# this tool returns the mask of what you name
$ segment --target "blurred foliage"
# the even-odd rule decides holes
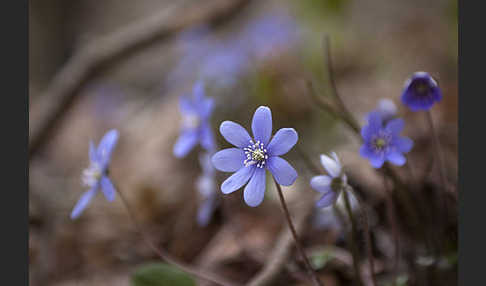
[[[328,250],[322,250],[312,253],[310,258],[311,262],[313,268],[317,270],[324,268],[327,263],[334,258],[334,256],[332,252]]]
[[[135,286],[195,286],[196,284],[192,277],[175,267],[168,264],[160,263],[149,263],[141,266],[136,270],[132,277],[132,285]]]

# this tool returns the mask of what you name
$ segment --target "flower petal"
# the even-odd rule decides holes
[[[247,147],[250,143],[251,139],[247,131],[240,125],[234,122],[230,121],[225,121],[221,123],[220,128],[220,132],[225,139],[230,143],[236,146],[236,147],[243,148]]]
[[[93,141],[90,140],[89,145],[89,153],[90,161],[96,162],[98,161],[97,157],[97,153],[96,148],[93,142]]]
[[[271,156],[278,156],[282,155],[286,153],[295,145],[298,140],[298,135],[296,131],[292,128],[283,128],[278,130],[270,142],[267,147],[267,154]]]
[[[96,193],[96,191],[98,187],[98,185],[85,192],[80,198],[73,209],[70,215],[71,219],[75,219],[80,216],[83,211],[87,206]]]
[[[246,158],[245,154],[243,150],[238,148],[230,148],[224,149],[219,151],[213,155],[211,160],[215,168],[221,171],[226,172],[234,172],[242,168],[244,165],[243,163]]]
[[[331,205],[335,202],[337,197],[337,193],[332,191],[326,193],[317,201],[316,206],[322,208],[327,207]]]
[[[119,134],[117,130],[113,129],[109,131],[103,136],[103,137],[100,142],[97,149],[97,156],[103,168],[106,168],[110,161],[112,152],[116,144],[119,137]]]
[[[368,140],[373,135],[377,133],[382,127],[382,120],[381,113],[378,111],[371,111],[367,116],[367,118],[368,124],[364,126],[361,130],[361,134],[363,138],[363,139]]]
[[[285,186],[289,186],[293,184],[297,178],[298,175],[295,169],[284,159],[280,157],[276,156],[272,156],[267,159],[266,163],[267,169],[271,172],[278,184]]]
[[[370,164],[375,168],[381,168],[384,163],[385,159],[381,156],[373,156],[369,158]]]
[[[385,128],[388,131],[392,134],[397,135],[403,130],[404,126],[404,120],[400,118],[395,118],[397,119],[390,120],[387,124]]]
[[[212,196],[202,202],[202,204],[199,208],[197,214],[197,222],[199,226],[204,227],[208,225],[212,216],[217,205],[217,198],[216,196]]]
[[[252,121],[252,130],[255,140],[261,142],[265,145],[267,145],[270,139],[272,131],[272,117],[270,108],[263,106],[259,106],[255,112]]]
[[[331,177],[337,177],[340,175],[341,171],[341,166],[334,160],[328,156],[324,154],[321,154],[320,157],[321,163]]]
[[[394,164],[398,166],[401,166],[405,164],[406,160],[406,159],[401,153],[394,151],[396,152],[392,152],[387,156],[387,160]]]
[[[256,168],[254,173],[249,182],[246,186],[244,190],[244,199],[247,205],[252,207],[256,207],[263,201],[264,197],[265,190],[266,184],[266,170],[263,168]]]
[[[188,113],[195,113],[195,108],[191,100],[184,96],[180,96],[179,99],[179,106],[181,113],[185,114]]]
[[[181,158],[187,155],[197,143],[198,142],[198,138],[197,133],[195,130],[185,130],[187,131],[183,131],[177,140],[173,148],[173,153],[176,157]]]
[[[210,152],[214,150],[215,149],[215,145],[214,138],[211,127],[209,124],[210,123],[206,123],[201,126],[200,133],[200,143],[203,148]]]
[[[252,165],[253,166],[243,167],[228,178],[223,182],[221,186],[221,190],[224,194],[228,194],[233,192],[239,189],[248,182],[248,181],[253,174],[255,170],[256,166]]]
[[[100,184],[101,182],[101,188],[103,193],[108,201],[111,202],[115,199],[115,193],[116,191],[111,181],[107,176],[103,176],[101,179]]]
[[[310,184],[313,189],[319,192],[324,193],[331,191],[331,185],[332,179],[330,176],[324,175],[318,175],[320,176],[315,176],[311,179]]]
[[[204,84],[202,80],[199,80],[194,84],[193,89],[193,96],[196,102],[203,99],[204,95],[205,95]]]
[[[413,145],[413,141],[410,139],[406,137],[397,137],[394,141],[393,143],[397,150],[403,153],[407,153],[408,152],[412,149]]]

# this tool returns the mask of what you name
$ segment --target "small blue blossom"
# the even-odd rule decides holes
[[[403,103],[407,106],[413,111],[427,110],[431,108],[434,104],[436,102],[440,101],[442,97],[441,91],[437,83],[428,73],[424,72],[417,72],[412,75],[412,77],[406,81],[404,89],[401,98]]]
[[[197,218],[197,222],[199,226],[203,227],[208,225],[217,206],[219,201],[218,193],[216,192],[215,171],[214,167],[212,166],[211,161],[209,154],[205,153],[200,155],[199,159],[203,174],[199,176],[196,182],[196,187],[199,193],[202,197],[202,203],[198,209]]]
[[[263,200],[266,187],[266,170],[269,170],[279,185],[288,186],[293,184],[297,177],[297,173],[293,167],[285,160],[279,156],[286,154],[296,143],[298,139],[297,132],[292,128],[283,128],[277,131],[271,141],[272,133],[272,118],[271,111],[268,107],[260,106],[255,112],[251,125],[254,139],[252,139],[246,130],[240,125],[231,121],[224,121],[220,126],[220,131],[222,135],[229,143],[233,144],[236,148],[223,149],[212,156],[212,162],[216,169],[225,172],[236,172],[222,183],[221,190],[224,194],[229,194],[241,188],[246,184],[244,191],[244,199],[247,205],[254,207],[258,206]]]
[[[326,155],[322,154],[320,157],[321,163],[329,175],[323,175],[315,176],[311,179],[310,184],[313,189],[323,194],[316,204],[317,207],[327,207],[335,203],[340,193],[344,190],[347,185],[347,177],[342,170],[342,166],[336,152],[331,153],[332,158]]]
[[[205,149],[209,151],[214,150],[214,140],[209,120],[212,112],[214,101],[210,98],[206,98],[204,94],[204,87],[202,82],[197,82],[194,87],[193,90],[192,98],[182,97],[180,99],[180,108],[182,116],[182,124],[180,136],[174,146],[173,151],[174,155],[179,158],[186,156],[198,143]]]
[[[413,146],[413,141],[406,137],[399,136],[404,127],[404,122],[402,119],[398,118],[393,119],[384,124],[381,113],[378,111],[372,111],[368,116],[368,125],[365,125],[361,130],[361,134],[364,142],[360,149],[360,155],[363,157],[368,159],[374,168],[380,168],[386,160],[396,165],[401,166],[405,164],[406,160],[402,153],[406,153],[410,151]]]
[[[90,143],[89,155],[90,159],[90,166],[83,171],[82,183],[90,189],[83,194],[75,206],[71,213],[71,219],[75,219],[80,216],[80,215],[92,199],[97,193],[100,188],[108,201],[113,201],[115,197],[115,189],[111,181],[108,176],[108,167],[111,159],[111,155],[117,142],[119,135],[117,130],[110,130],[102,138],[97,148],[91,140]]]

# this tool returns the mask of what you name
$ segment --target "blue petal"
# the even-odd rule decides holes
[[[266,184],[266,170],[263,168],[256,168],[254,173],[244,190],[244,199],[247,205],[251,207],[255,207],[259,205],[263,201],[264,197],[265,190]]]
[[[396,165],[401,166],[405,164],[406,160],[406,159],[401,153],[394,151],[396,152],[392,152],[387,156],[387,160]]]
[[[377,111],[373,111],[368,114],[367,118],[368,122],[368,125],[365,125],[361,130],[361,134],[364,139],[367,140],[377,133],[382,127],[382,117],[381,112]]]
[[[116,191],[111,181],[107,176],[103,176],[101,179],[100,184],[101,182],[101,188],[103,193],[108,201],[111,202],[115,199],[115,193]]]
[[[198,142],[198,136],[196,131],[192,130],[185,130],[187,131],[183,131],[175,144],[173,148],[173,153],[176,157],[180,158],[186,156]]]
[[[318,175],[320,176],[315,176],[311,179],[310,184],[313,189],[319,192],[324,193],[331,191],[331,185],[332,179],[330,176],[324,175]]]
[[[223,182],[221,186],[221,190],[224,194],[228,194],[233,192],[239,189],[248,182],[248,181],[253,174],[256,167],[257,166],[251,165],[253,166],[243,167],[228,178]]]
[[[89,153],[90,161],[95,162],[97,162],[98,161],[96,148],[92,140],[91,142],[90,140],[89,145]]]
[[[202,80],[200,80],[196,82],[193,87],[193,96],[196,102],[197,102],[200,100],[202,100],[205,94],[204,88],[204,84]]]
[[[118,131],[114,129],[108,131],[103,137],[100,142],[97,149],[97,156],[99,160],[102,167],[102,168],[106,168],[110,161],[112,152],[113,152],[114,148],[116,145],[119,135]]]
[[[205,98],[207,99],[203,99],[198,107],[199,107],[199,113],[201,117],[202,118],[206,119],[209,118],[213,110],[214,104],[214,100],[211,98]]]
[[[273,156],[278,156],[282,155],[286,153],[295,145],[298,140],[298,135],[296,131],[292,128],[283,128],[278,130],[266,148],[268,155]]]
[[[407,153],[408,152],[412,149],[413,145],[413,141],[410,139],[406,137],[396,137],[393,142],[393,143],[397,150],[403,153]]]
[[[230,143],[237,147],[242,148],[247,147],[250,143],[251,139],[247,131],[240,125],[234,122],[230,121],[223,121],[220,126],[220,132],[225,139]]]
[[[386,159],[381,156],[373,156],[369,158],[370,164],[375,168],[381,168],[384,163],[385,160]]]
[[[204,227],[208,225],[213,214],[216,206],[217,204],[217,196],[213,196],[205,200],[199,208],[197,214],[197,222],[199,226]]]
[[[243,163],[246,158],[245,154],[243,150],[238,148],[227,148],[229,149],[224,149],[218,152],[212,156],[212,162],[215,168],[221,171],[226,172],[234,172],[242,168],[244,165]]]
[[[255,112],[252,121],[252,130],[255,140],[259,141],[267,145],[270,139],[272,131],[272,117],[270,108],[264,106],[260,106]]]
[[[201,126],[200,133],[200,143],[203,148],[210,152],[214,150],[215,149],[215,145],[214,138],[211,127],[208,123],[206,123]]]
[[[267,159],[266,164],[267,168],[272,174],[276,180],[278,184],[285,186],[289,186],[293,184],[297,178],[297,173],[295,169],[284,159],[280,157],[276,156],[272,156]]]
[[[367,159],[375,155],[374,154],[371,150],[370,150],[366,144],[362,144],[364,145],[361,145],[360,150],[360,155],[365,158]]]
[[[196,112],[196,108],[193,105],[192,101],[186,97],[182,96],[180,96],[179,99],[179,104],[180,110],[182,114],[190,113],[194,113]]]
[[[404,120],[400,118],[395,118],[397,119],[390,120],[387,124],[385,128],[387,131],[394,135],[397,135],[403,130],[404,126]]]
[[[326,193],[320,198],[316,204],[316,206],[321,208],[330,206],[331,205],[335,202],[337,197],[337,193],[332,191]]]
[[[85,192],[80,198],[73,209],[70,215],[71,219],[75,219],[80,216],[83,211],[87,206],[96,193],[98,186],[96,186],[91,189]]]

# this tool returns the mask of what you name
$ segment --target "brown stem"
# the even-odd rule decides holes
[[[395,247],[395,252],[394,269],[396,273],[396,271],[398,266],[398,262],[400,258],[400,251],[398,231],[397,226],[396,219],[394,213],[392,193],[391,190],[388,189],[387,180],[385,173],[383,173],[383,178],[384,188],[386,193],[385,196],[387,216],[392,229],[392,233]]]
[[[115,188],[120,197],[123,204],[127,210],[128,213],[138,232],[141,234],[144,241],[161,259],[181,269],[186,272],[195,276],[199,278],[216,284],[224,286],[228,285],[232,285],[236,286],[237,284],[231,282],[223,278],[217,276],[211,273],[207,273],[197,269],[195,269],[173,257],[163,249],[157,247],[152,241],[147,233],[143,229],[137,220],[135,215],[127,200],[118,187]]]
[[[438,164],[439,168],[439,172],[442,184],[443,187],[446,192],[448,191],[448,184],[446,174],[445,167],[443,159],[443,154],[438,136],[438,135],[434,126],[432,115],[430,110],[426,111],[426,115],[430,130],[431,130],[434,143],[435,147],[434,150],[436,154]]]
[[[365,234],[365,239],[367,254],[369,262],[369,267],[370,275],[372,283],[373,286],[376,286],[376,279],[374,273],[375,273],[374,266],[374,260],[373,256],[371,238],[371,234],[369,224],[369,220],[368,218],[365,204],[362,201],[355,193],[354,196],[358,201],[360,209],[361,217],[363,222]],[[352,189],[353,188],[349,187],[349,192],[353,193]]]
[[[357,228],[356,223],[349,200],[348,195],[346,191],[344,191],[343,194],[344,201],[345,203],[345,207],[349,217],[351,224],[351,226],[352,238],[350,239],[349,240],[351,244],[353,260],[353,265],[358,284],[359,285],[363,285],[359,264],[359,259],[358,248],[355,240],[359,239],[358,238]]]
[[[290,217],[290,213],[289,212],[280,186],[274,178],[273,179],[276,186],[279,197],[285,217],[295,242],[296,247],[300,254],[305,264],[310,276],[311,276],[314,284],[319,286],[323,286],[323,284],[320,280],[317,275],[314,271],[305,253],[303,248],[300,243],[297,233]]]

